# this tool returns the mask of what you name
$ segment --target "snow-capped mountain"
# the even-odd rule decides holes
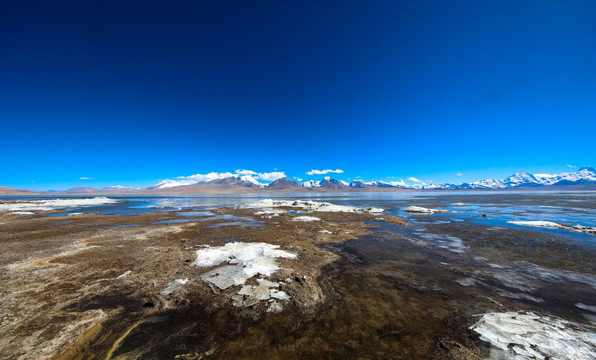
[[[557,174],[531,174],[524,172],[519,172],[504,179],[494,180],[483,180],[478,182],[466,183],[457,186],[458,189],[502,189],[520,187],[562,186],[588,184],[593,183],[596,185],[596,169],[589,167],[582,167],[576,172]]]
[[[532,174],[521,171],[503,179],[487,179],[476,182],[464,183],[459,185],[449,184],[407,184],[403,180],[390,182],[384,181],[373,181],[365,182],[361,180],[354,180],[349,184],[350,188],[368,189],[373,188],[390,188],[420,190],[460,190],[483,189],[499,189],[522,188],[552,186],[569,186],[586,185],[596,187],[596,169],[589,167],[583,167],[575,172],[556,174]]]

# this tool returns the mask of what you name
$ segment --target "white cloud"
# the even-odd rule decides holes
[[[570,168],[575,168],[576,166],[568,164],[566,166]]]
[[[407,180],[413,182],[418,183],[422,183],[424,182],[418,179],[413,177],[409,177],[408,179],[407,177]]]
[[[276,172],[262,173],[258,173],[256,176],[257,179],[259,179],[267,181],[273,181],[287,176],[285,174],[284,172],[274,171]]]
[[[307,172],[306,173],[306,174],[311,175],[321,175],[329,173],[343,173],[343,170],[339,169],[333,170],[332,169],[318,170],[312,169],[311,171]]]
[[[218,179],[222,179],[235,176],[233,173],[227,172],[222,173],[214,172],[209,172],[211,173],[203,174],[197,174],[185,177],[177,177],[180,179],[192,180],[198,183],[201,182],[205,182],[214,180]]]
[[[239,169],[235,171],[235,172],[240,175],[251,176],[255,179],[258,179],[266,181],[273,181],[286,176],[284,172],[277,171],[260,173],[251,170],[243,169]]]
[[[463,173],[458,172],[457,171],[456,176],[460,177],[458,176],[463,176]]]
[[[95,178],[85,177],[81,177],[78,179],[83,180],[92,180]]]
[[[256,172],[251,170],[239,169],[235,171],[237,174],[246,175],[255,175],[258,173]]]

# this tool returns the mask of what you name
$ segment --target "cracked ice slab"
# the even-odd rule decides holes
[[[569,322],[559,318],[527,312],[485,313],[480,320],[469,328],[479,336],[480,340],[491,344],[490,359],[517,359],[521,360],[530,359],[574,359],[579,360],[596,359],[596,334],[593,328]]]
[[[181,289],[181,287],[189,281],[188,279],[176,279],[168,284],[160,293],[163,295],[169,295]]]
[[[197,257],[194,266],[205,267],[217,266],[225,262],[230,265],[221,266],[201,275],[203,280],[212,284],[223,290],[231,286],[244,284],[249,279],[258,274],[266,276],[270,276],[277,271],[279,267],[276,262],[277,258],[297,259],[297,254],[279,249],[279,245],[273,245],[265,243],[255,243],[233,242],[220,247],[208,247],[196,251]]]

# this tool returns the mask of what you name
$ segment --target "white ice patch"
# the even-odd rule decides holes
[[[288,294],[283,291],[282,291],[275,289],[271,289],[270,292],[270,297],[276,299],[286,301],[290,300],[291,298]]]
[[[432,214],[436,212],[444,212],[444,211],[437,209],[428,208],[417,206],[409,206],[403,209],[403,210],[410,213],[427,214]]]
[[[575,306],[581,309],[586,310],[591,312],[596,313],[596,306],[592,306],[581,303],[576,303]]]
[[[279,209],[266,209],[264,210],[263,210],[255,212],[255,215],[261,215],[261,218],[266,218],[271,219],[280,215],[280,214],[287,213],[287,211]]]
[[[0,211],[48,211],[67,208],[109,204],[118,202],[118,200],[112,199],[105,197],[97,197],[93,198],[73,199],[58,199],[38,200],[20,201],[0,203]]]
[[[457,253],[463,253],[469,248],[464,245],[462,240],[457,237],[446,235],[427,233],[421,233],[417,235],[426,242],[431,244],[436,247],[444,249]]]
[[[270,276],[280,269],[276,262],[276,258],[280,258],[297,259],[297,254],[282,250],[278,250],[279,246],[265,243],[253,243],[233,242],[220,247],[214,247],[204,248],[196,251],[197,258],[193,265],[204,267],[210,267],[226,262],[231,265],[219,267],[201,275],[203,280],[212,284],[223,290],[231,286],[244,284],[249,279],[258,274]]]
[[[457,202],[450,205],[455,206],[464,206],[468,205],[467,203]]]
[[[465,287],[469,287],[475,285],[476,283],[476,282],[475,278],[471,277],[467,277],[467,278],[456,279],[455,282],[456,282],[460,285]]]
[[[4,215],[32,215],[33,213],[34,212],[24,211],[13,211],[15,212],[11,212]]]
[[[310,216],[300,216],[292,218],[292,221],[311,222],[316,221],[320,221],[321,219],[316,217]]]
[[[254,203],[247,203],[246,206],[252,208],[266,208],[287,207],[300,208],[312,212],[337,212],[360,213],[383,213],[385,209],[368,207],[366,208],[361,208],[349,206],[339,205],[323,202],[319,202],[307,200],[281,200],[265,199]]]
[[[130,274],[132,272],[130,271],[131,270],[127,271],[117,277],[116,279],[120,279],[124,278]]]
[[[279,302],[275,301],[273,301],[269,306],[266,311],[266,312],[271,313],[280,313],[283,311],[283,307],[282,306]]]
[[[509,221],[507,222],[516,225],[534,227],[538,227],[556,229],[560,229],[591,234],[596,235],[596,227],[583,226],[578,224],[578,225],[573,226],[561,224],[555,222],[547,221]]]
[[[168,284],[160,293],[163,295],[169,295],[181,289],[181,287],[189,281],[188,279],[176,279]]]
[[[469,328],[478,335],[481,340],[491,345],[490,354],[490,359],[558,359],[591,360],[596,358],[596,336],[595,329],[554,317],[534,314],[530,312],[485,313],[480,320]]]
[[[264,209],[266,210],[262,210],[255,212],[255,215],[278,215],[284,213],[288,212],[287,211],[279,209]]]
[[[326,230],[322,230],[318,232],[320,233],[329,234],[334,234],[330,231]]]

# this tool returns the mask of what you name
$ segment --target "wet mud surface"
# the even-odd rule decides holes
[[[416,229],[396,216],[346,213],[308,213],[322,220],[307,222],[291,221],[297,214],[283,213],[273,217],[255,215],[256,210],[223,208],[209,210],[209,214],[182,214],[171,211],[128,215],[88,214],[73,216],[0,216],[0,280],[3,285],[0,291],[0,357],[8,359],[301,359],[430,359],[481,359],[488,353],[468,329],[481,314],[493,311],[526,310],[545,312],[587,324],[586,311],[576,308],[575,303],[591,304],[596,297],[592,249],[558,241],[555,235],[532,231],[507,229],[497,232],[476,224],[450,222]],[[194,266],[196,251],[205,245],[220,246],[232,241],[269,243],[298,254],[298,259],[277,259],[281,269],[271,276],[291,298],[279,313],[267,313],[269,301],[261,301],[250,307],[234,307],[231,297],[240,287],[216,291],[199,277],[211,269]],[[175,279],[189,279],[179,290],[165,296],[161,291]],[[255,277],[246,284],[258,285]],[[533,240],[520,243],[520,237]]]

